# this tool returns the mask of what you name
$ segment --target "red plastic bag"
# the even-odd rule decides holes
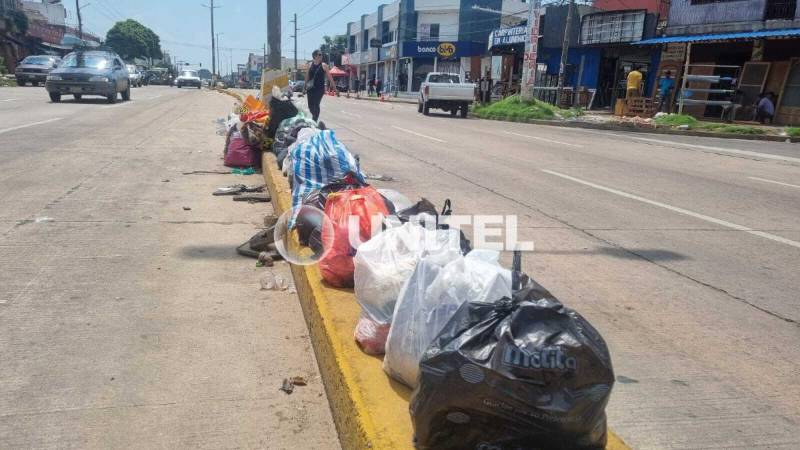
[[[257,122],[264,123],[270,114],[266,111],[250,111],[252,112],[247,112],[240,115],[240,122]]]
[[[375,321],[362,314],[356,326],[354,335],[355,339],[364,352],[371,355],[381,355],[385,353],[385,347],[390,329],[390,324],[382,324]]]
[[[351,244],[350,239],[349,225],[351,216],[357,217],[358,235],[359,242],[365,242],[372,237],[372,230],[373,218],[379,215],[387,216],[389,213],[383,197],[371,186],[361,188],[332,193],[328,196],[325,206],[325,221],[330,222],[331,226],[323,225],[322,230],[322,244],[326,252],[319,262],[319,266],[323,279],[333,286],[338,287],[353,287],[354,264],[353,259],[356,251]],[[376,225],[381,227],[381,221],[375,221]]]
[[[260,162],[257,154],[242,135],[238,131],[234,131],[231,136],[228,145],[227,151],[224,158],[224,165],[230,167],[246,167],[259,166]]]

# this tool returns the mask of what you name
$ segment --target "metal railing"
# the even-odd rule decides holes
[[[796,14],[797,0],[776,0],[772,1],[768,0],[766,3],[764,15],[764,20],[789,19],[794,19]]]

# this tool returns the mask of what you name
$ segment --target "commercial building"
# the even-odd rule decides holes
[[[348,46],[342,63],[350,70],[351,78],[366,82],[374,78],[382,80],[387,91],[418,92],[421,83],[429,72],[436,71],[456,73],[467,79],[476,79],[491,66],[491,58],[488,52],[489,33],[501,26],[509,16],[526,16],[528,4],[519,0],[398,0],[391,3],[378,6],[376,11],[361,16],[360,20],[349,23],[347,27]]]
[[[672,0],[669,11],[669,18],[663,36],[642,41],[639,45],[654,46],[662,51],[660,73],[669,70],[679,75],[678,103],[682,104],[684,112],[698,117],[752,120],[756,102],[761,92],[774,92],[776,101],[775,123],[800,125],[800,11],[795,0]]]

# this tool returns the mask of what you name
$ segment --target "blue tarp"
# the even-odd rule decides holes
[[[728,33],[678,36],[670,36],[643,40],[632,43],[635,45],[646,45],[689,42],[712,41],[727,40],[765,38],[776,37],[800,36],[800,29],[783,29],[781,30],[768,30],[749,32]]]

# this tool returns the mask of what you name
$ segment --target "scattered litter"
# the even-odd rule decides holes
[[[235,185],[227,186],[217,188],[211,195],[217,196],[230,195],[234,195],[241,192],[246,189],[246,185],[240,184]]]
[[[261,278],[261,290],[271,290],[284,291],[288,289],[288,284],[286,280],[283,276],[277,275],[270,271]]]
[[[171,181],[168,179],[163,179],[162,182],[167,183]]]
[[[365,174],[363,178],[376,181],[382,181],[389,182],[394,181],[396,180],[392,177],[387,175],[377,174]]]
[[[681,130],[688,130],[690,129],[689,125],[683,124],[685,125],[680,125],[676,128],[678,129]]]
[[[185,207],[184,205],[183,210],[188,211],[192,210],[191,209],[190,207],[186,206]]]
[[[260,203],[269,202],[271,199],[269,195],[263,194],[245,194],[243,195],[237,195],[233,197],[233,201],[242,202],[256,203]]]
[[[307,384],[307,380],[303,377],[299,376],[295,376],[290,378],[291,383],[295,386],[306,386]]]
[[[285,379],[284,379],[281,387],[280,390],[285,392],[287,394],[292,394],[294,390],[294,384],[287,378]]]
[[[230,173],[234,174],[235,175],[252,175],[256,173],[253,167],[242,168],[236,168],[232,169]]]
[[[270,254],[271,253],[265,252],[260,252],[258,258],[258,264],[262,264],[258,267],[270,267],[274,266],[274,260]]]
[[[40,217],[35,219],[35,223],[45,223],[54,222],[54,219],[50,217]]]
[[[213,171],[199,170],[195,170],[197,171],[183,172],[182,175],[206,174],[228,174],[231,172],[225,171]]]

